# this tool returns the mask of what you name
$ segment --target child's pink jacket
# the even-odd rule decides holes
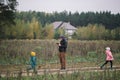
[[[106,52],[106,59],[107,61],[114,60],[113,56],[110,50],[106,50],[105,54]]]

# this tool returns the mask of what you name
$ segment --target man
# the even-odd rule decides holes
[[[67,42],[64,36],[60,36],[60,40],[61,38],[59,45],[58,43],[59,49],[59,53],[60,51],[59,56],[61,67],[61,69],[65,69],[66,68],[66,64],[65,55],[67,46]]]

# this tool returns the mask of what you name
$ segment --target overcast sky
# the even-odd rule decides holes
[[[72,13],[76,12],[76,11],[80,13],[82,12],[86,12],[90,11],[94,12],[98,11],[96,12],[105,11],[111,11],[111,13],[117,14],[115,13],[120,13],[120,0],[17,0],[19,4],[17,8],[18,11],[29,11],[29,10],[33,11],[37,11],[51,13],[57,11],[57,12],[61,12],[65,10],[67,11],[71,11]]]

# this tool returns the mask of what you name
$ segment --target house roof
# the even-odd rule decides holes
[[[78,29],[73,26],[68,22],[57,21],[52,23],[54,27],[54,29],[61,28],[63,28],[67,30],[74,30]]]

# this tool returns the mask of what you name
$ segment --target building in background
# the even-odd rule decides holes
[[[61,29],[63,29],[65,31],[65,35],[67,35],[69,39],[70,37],[71,39],[72,34],[73,35],[77,28],[74,26],[69,23],[71,22],[67,22],[58,21],[54,22],[52,24],[54,28],[54,30]]]

